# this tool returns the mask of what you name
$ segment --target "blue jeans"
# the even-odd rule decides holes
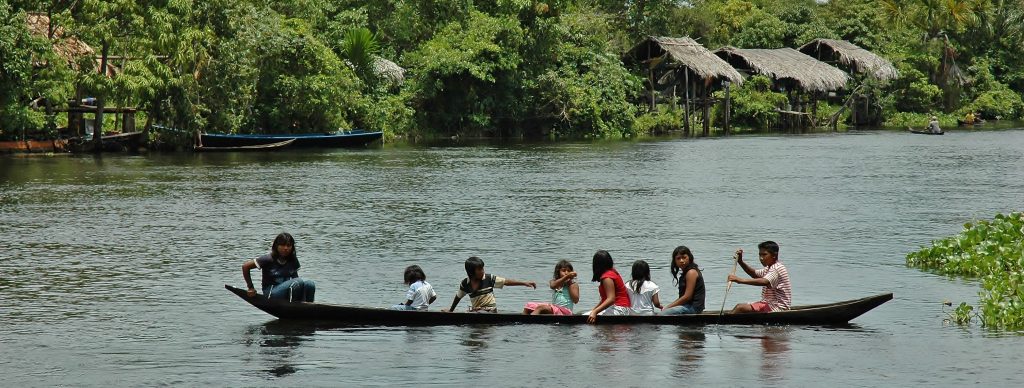
[[[273,286],[264,287],[263,291],[265,296],[270,299],[281,299],[293,302],[299,301],[302,302],[314,302],[315,284],[312,280],[308,280],[300,278],[294,278]]]
[[[676,315],[693,314],[697,313],[693,308],[692,304],[684,304],[686,305],[681,305],[665,309],[660,312],[660,315]]]
[[[414,306],[402,304],[397,304],[390,307],[391,310],[408,311],[415,311],[418,309]]]

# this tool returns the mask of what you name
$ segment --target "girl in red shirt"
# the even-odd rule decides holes
[[[630,315],[631,302],[624,283],[621,276],[614,268],[613,260],[610,254],[604,250],[598,250],[593,257],[593,276],[592,281],[600,282],[599,287],[601,301],[594,309],[589,312],[588,323],[595,323],[598,315]]]

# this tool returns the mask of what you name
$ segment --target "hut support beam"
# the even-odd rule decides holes
[[[688,69],[685,73],[685,88],[684,117],[684,135],[688,137],[691,135],[690,119],[689,115],[690,111],[690,92],[689,73]]]
[[[708,86],[705,82],[702,88],[703,99],[702,104],[702,134],[706,137],[710,135],[709,105],[709,90]]]
[[[731,109],[730,88],[731,84],[728,80],[725,83],[725,98],[723,103],[724,105],[724,116],[723,129],[725,134],[728,135],[730,132],[730,113]]]

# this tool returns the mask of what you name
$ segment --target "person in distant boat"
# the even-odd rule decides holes
[[[968,111],[964,118],[964,124],[967,125],[971,125],[975,124],[975,119],[976,117],[973,111]]]
[[[270,253],[254,259],[246,260],[242,266],[242,273],[246,284],[249,297],[254,297],[256,293],[249,272],[256,267],[262,271],[262,281],[261,285],[264,296],[270,299],[281,299],[293,302],[314,302],[315,284],[312,280],[303,279],[298,276],[299,263],[297,259],[294,239],[289,233],[281,233],[273,241]]]
[[[436,300],[436,293],[428,282],[426,282],[426,276],[422,269],[417,265],[411,265],[406,268],[404,272],[404,283],[410,286],[406,293],[406,299],[404,303],[395,305],[390,308],[394,310],[413,311],[426,311],[431,303]]]
[[[626,288],[621,276],[614,267],[613,259],[609,252],[600,249],[594,254],[592,265],[593,274],[592,281],[599,282],[600,303],[587,313],[588,317],[587,323],[595,323],[598,315],[629,315],[632,307]]]
[[[563,315],[572,315],[575,304],[579,302],[579,287],[576,281],[577,275],[573,268],[572,264],[567,260],[561,260],[556,263],[553,274],[553,278],[549,282],[549,286],[552,291],[552,298],[550,303],[538,302],[527,302],[524,307],[523,314],[538,315],[544,314]]]
[[[728,281],[743,284],[759,286],[763,286],[761,300],[756,302],[737,304],[731,312],[736,313],[765,312],[783,311],[790,309],[792,298],[791,285],[787,269],[778,258],[779,245],[772,241],[765,241],[758,245],[760,263],[766,267],[755,271],[742,260],[742,249],[736,251],[737,263],[751,278],[741,278],[732,273],[728,277]]]
[[[700,313],[704,311],[705,303],[705,286],[701,271],[694,261],[693,254],[687,246],[679,246],[673,250],[670,266],[673,279],[678,288],[678,298],[667,305],[661,313],[663,315],[675,315]]]
[[[929,132],[934,133],[942,133],[942,131],[939,125],[937,118],[937,116],[932,116],[927,128]]]
[[[454,311],[462,298],[469,294],[471,301],[471,305],[468,311],[473,312],[486,312],[493,313],[497,312],[496,301],[492,289],[507,286],[527,286],[536,289],[536,282],[502,278],[491,274],[485,274],[484,263],[480,258],[473,256],[466,260],[465,265],[467,276],[461,283],[450,309],[445,311]]]
[[[655,311],[663,309],[659,297],[660,287],[651,280],[649,264],[643,260],[638,260],[633,263],[631,270],[631,279],[626,285],[627,293],[631,302],[631,315],[654,315]]]

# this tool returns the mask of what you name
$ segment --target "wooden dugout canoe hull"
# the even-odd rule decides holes
[[[423,312],[397,311],[387,309],[317,303],[297,303],[267,299],[260,295],[249,299],[245,290],[226,285],[225,288],[259,309],[282,320],[311,321],[335,324],[415,326],[421,325],[500,324],[585,324],[587,317],[582,315],[565,316],[551,315],[524,315],[520,313],[478,313],[427,311]],[[717,311],[688,315],[662,316],[602,316],[597,319],[598,324],[660,324],[683,325],[737,324],[841,325],[892,299],[892,292],[858,299],[827,304],[796,306],[787,311],[766,313],[732,314],[721,314]],[[507,311],[516,311],[513,306]]]
[[[924,131],[912,130],[912,129],[908,131],[914,134],[931,135],[944,135],[944,132],[939,132],[935,133],[928,131]]]
[[[361,147],[378,140],[382,138],[382,132],[369,132],[361,130],[355,130],[344,133],[280,134],[223,134],[209,133],[200,135],[204,147],[225,147],[258,146],[290,140],[294,140],[291,147],[321,147],[325,148],[342,147]]]
[[[259,145],[228,147],[216,147],[198,146],[194,147],[194,152],[258,152],[275,151],[290,146],[295,140],[291,139],[279,142]]]

